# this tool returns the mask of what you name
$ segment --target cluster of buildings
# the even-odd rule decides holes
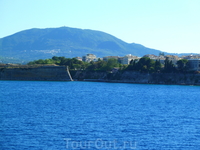
[[[98,58],[93,54],[87,54],[87,55],[80,57],[76,57],[77,60],[78,58],[78,60],[86,62],[97,61],[100,59],[101,60],[108,61],[110,59],[117,59],[119,63],[124,64],[129,64],[131,60],[139,60],[140,58],[141,57],[134,56],[130,54],[127,55],[123,57],[117,56],[106,56],[102,58]]]
[[[159,60],[163,65],[165,60],[167,57],[169,61],[173,61],[171,62],[176,65],[178,60],[185,59],[187,59],[189,64],[190,70],[200,71],[200,54],[194,55],[183,56],[179,57],[175,55],[165,55],[167,56],[161,55],[157,56],[152,54],[148,54],[143,56],[144,57],[150,57],[148,58],[155,60]],[[125,57],[115,56],[106,56],[102,58],[98,58],[93,54],[87,54],[87,55],[80,57],[76,57],[76,59],[86,62],[101,60],[107,61],[109,59],[113,59],[111,58],[117,59],[119,63],[124,64],[130,64],[130,61],[133,60],[138,60],[142,57],[138,57],[130,54],[123,56]]]

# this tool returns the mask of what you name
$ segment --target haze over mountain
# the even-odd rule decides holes
[[[5,37],[0,39],[0,56],[7,57],[13,57],[19,59],[28,61],[37,59],[41,59],[50,58],[53,56],[62,56],[71,58],[72,57],[80,56],[80,57],[89,53],[95,54],[97,57],[110,56],[123,56],[129,54],[138,56],[142,56],[146,54],[153,54],[158,55],[161,51],[145,47],[139,44],[131,43],[127,43],[109,34],[100,31],[96,31],[87,29],[81,29],[65,27],[58,28],[54,28],[38,29],[37,28],[21,31],[12,35]]]

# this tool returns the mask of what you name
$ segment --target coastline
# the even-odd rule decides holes
[[[150,84],[169,85],[200,85],[200,74],[191,74],[171,73],[154,73],[150,74],[148,73],[144,73],[129,71],[112,73],[100,72],[85,72],[79,71],[81,72],[76,72],[73,76],[75,81],[80,81],[99,82],[118,83],[124,83],[143,84]]]
[[[122,83],[143,84],[149,84],[170,85],[191,85],[200,86],[200,74],[192,74],[186,73],[188,74],[178,73],[144,73],[133,71],[127,71],[109,72],[95,71],[75,70],[67,71],[66,67],[62,66],[55,66],[51,67],[47,66],[49,67],[27,68],[6,68],[0,69],[0,80],[8,80],[29,81],[78,81],[97,82],[118,83]]]
[[[115,80],[105,80],[91,79],[85,79],[82,81],[75,80],[73,81],[82,82],[97,82],[112,83],[123,83],[138,84],[145,84],[160,85],[178,85],[193,86],[200,86],[200,83],[194,84],[188,84],[182,83],[178,84],[177,82],[177,84],[173,84],[159,83],[145,83],[137,82],[129,81]]]

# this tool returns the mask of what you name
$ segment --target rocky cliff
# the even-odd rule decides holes
[[[83,71],[78,71],[75,73],[73,73],[73,78],[79,80],[90,81],[113,82],[132,83],[152,84],[171,84],[190,85],[200,85],[200,74],[190,74],[170,73],[151,73],[153,74],[143,73],[130,71],[111,73],[101,72],[97,72],[87,71],[89,72]]]

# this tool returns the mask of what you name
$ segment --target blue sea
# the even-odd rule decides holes
[[[159,85],[135,84],[113,83],[87,82],[53,82],[31,81],[0,81],[0,150],[70,150],[74,149],[78,150],[115,149],[131,150],[129,149],[144,150],[200,150],[200,86]]]

